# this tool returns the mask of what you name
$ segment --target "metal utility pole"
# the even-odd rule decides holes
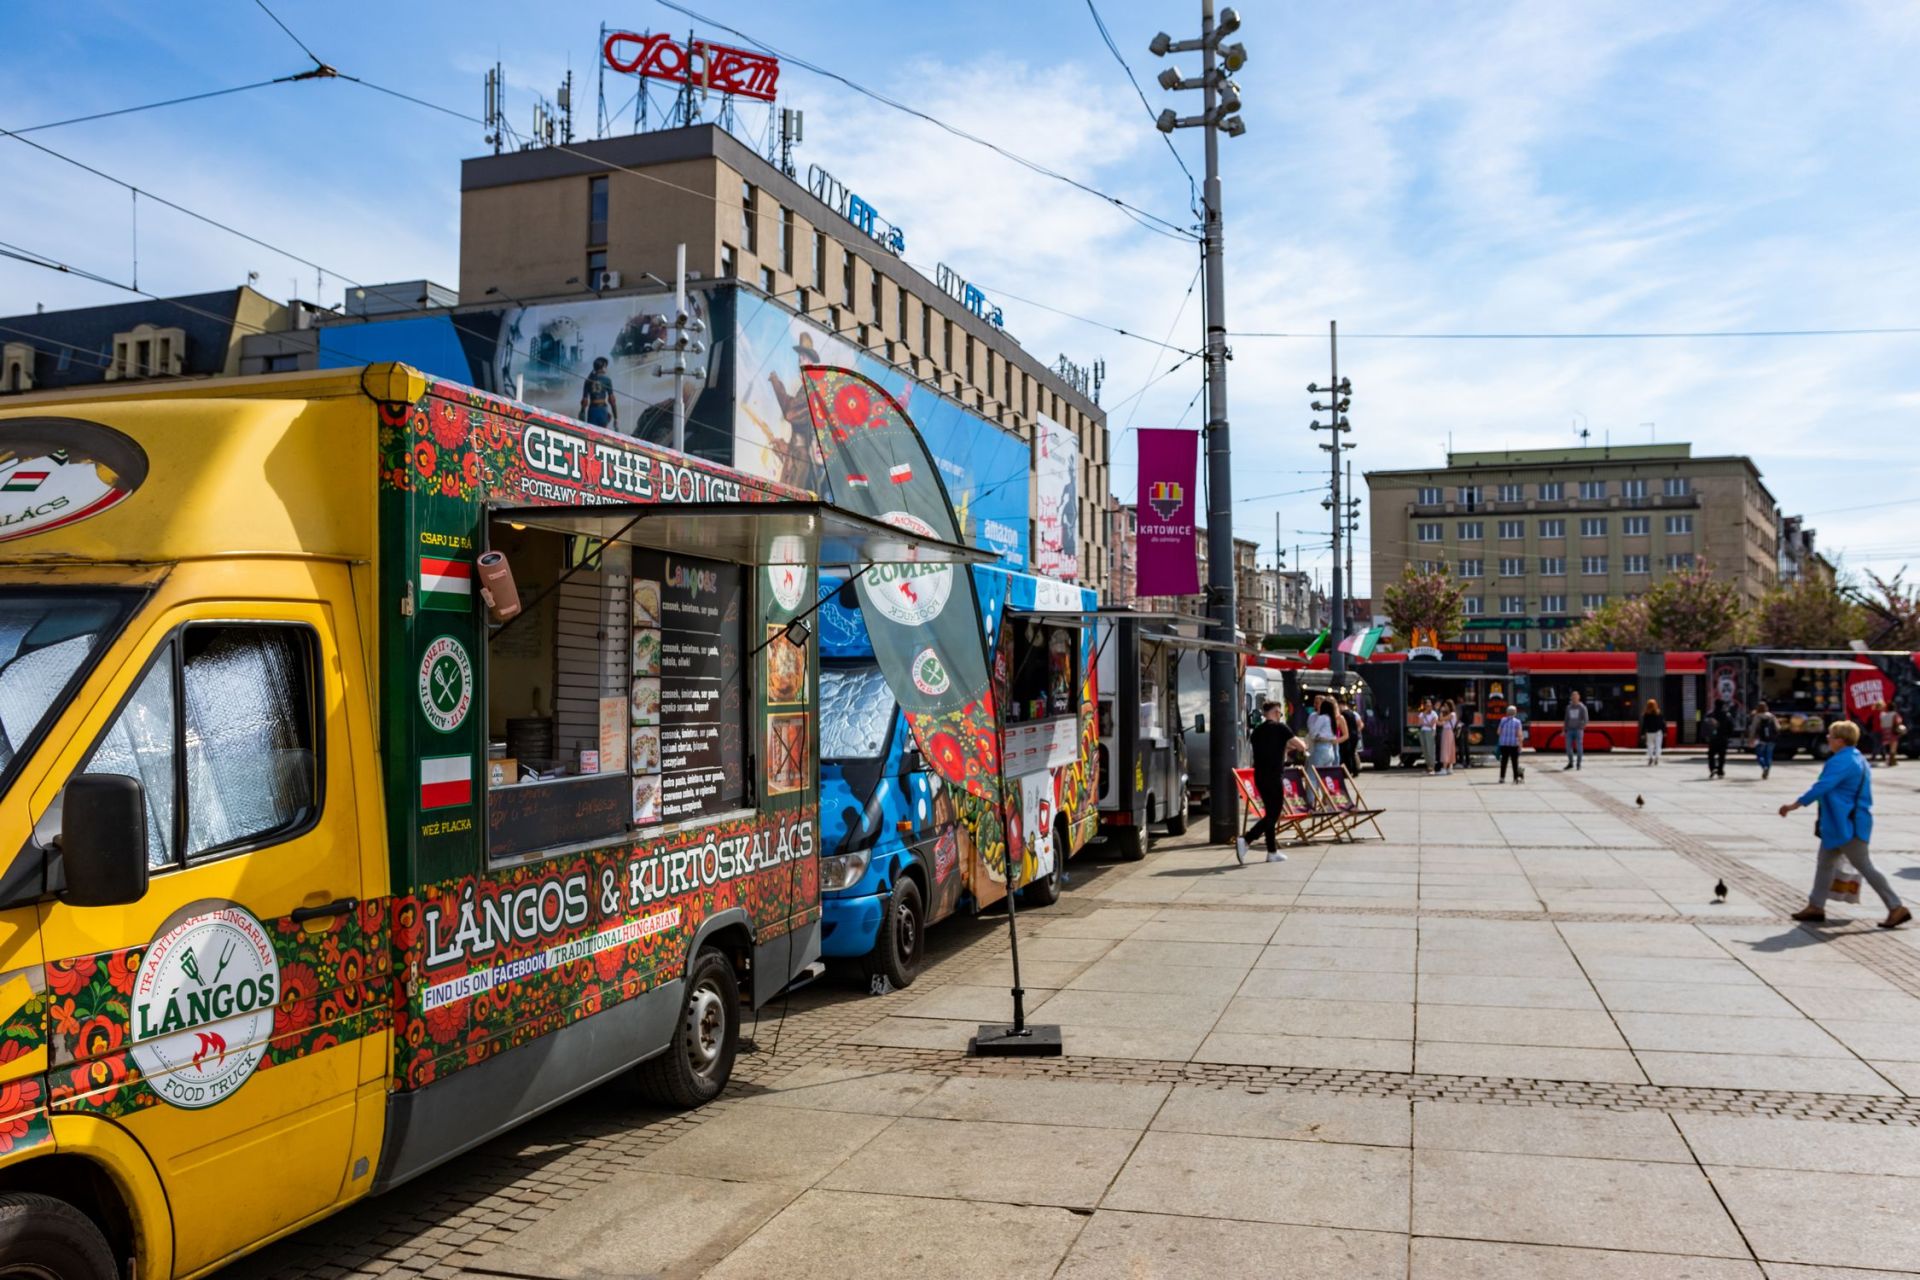
[[[1351,385],[1339,377],[1337,351],[1337,321],[1330,321],[1330,383],[1325,387],[1310,383],[1309,394],[1328,394],[1328,402],[1313,401],[1313,411],[1329,411],[1330,423],[1323,424],[1316,420],[1310,425],[1313,430],[1327,430],[1333,432],[1333,443],[1318,446],[1330,454],[1330,497],[1321,504],[1330,510],[1332,518],[1332,554],[1329,635],[1331,644],[1330,665],[1336,677],[1346,673],[1346,655],[1339,647],[1346,634],[1342,565],[1343,530],[1348,516],[1342,502],[1341,468],[1342,452],[1355,446],[1341,441],[1341,434],[1352,431],[1344,412],[1350,404]]]
[[[1233,8],[1223,8],[1216,22],[1213,0],[1201,0],[1201,34],[1197,40],[1175,41],[1162,31],[1148,45],[1155,56],[1198,50],[1202,56],[1202,75],[1188,80],[1171,66],[1161,73],[1159,84],[1170,91],[1198,88],[1203,91],[1203,111],[1199,116],[1181,117],[1168,108],[1156,119],[1157,128],[1169,134],[1178,128],[1204,128],[1204,178],[1205,348],[1209,415],[1205,430],[1209,503],[1207,593],[1215,640],[1231,644],[1235,640],[1236,618],[1226,362],[1229,355],[1226,341],[1219,133],[1237,137],[1245,131],[1238,88],[1229,77],[1244,65],[1247,55],[1243,44],[1221,47],[1220,41],[1240,27],[1240,17]],[[1210,664],[1210,773],[1209,840],[1227,844],[1239,836],[1235,777],[1240,721],[1237,691],[1239,663],[1217,661]]]

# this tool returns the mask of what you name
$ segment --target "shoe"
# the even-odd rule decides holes
[[[1892,910],[1886,920],[1879,923],[1878,927],[1884,929],[1894,929],[1909,922],[1912,918],[1912,912],[1903,905]]]
[[[1265,860],[1269,863],[1280,863],[1288,860],[1288,855],[1283,852],[1275,850],[1268,853]]]
[[[1764,769],[1762,773],[1762,781],[1767,780],[1770,776],[1770,768],[1768,769]]]
[[[1570,771],[1574,769],[1574,764],[1569,761],[1563,767],[1563,771]]]
[[[1826,918],[1825,911],[1811,907],[1807,907],[1791,915],[1790,919],[1802,922],[1823,922]]]
[[[1235,849],[1236,862],[1240,865],[1244,865],[1249,848],[1248,844],[1244,837],[1236,838]]]

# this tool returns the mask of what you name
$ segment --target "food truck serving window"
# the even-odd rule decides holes
[[[1009,617],[1001,646],[1006,664],[1008,697],[1006,718],[1011,724],[1076,713],[1079,705],[1080,626],[1016,616]]]

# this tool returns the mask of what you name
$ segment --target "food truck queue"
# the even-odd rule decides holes
[[[819,955],[817,645],[806,626],[817,567],[969,559],[968,550],[834,507],[804,492],[547,415],[393,364],[348,371],[13,398],[0,414],[0,1214],[0,1270],[69,1280],[200,1275],[369,1193],[395,1185],[628,1068],[661,1100],[694,1106],[725,1087],[737,1048],[741,1004],[767,1001]]]

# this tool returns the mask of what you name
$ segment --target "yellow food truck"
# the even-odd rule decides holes
[[[734,1063],[741,1006],[768,1000],[818,955],[816,644],[806,625],[818,566],[972,554],[831,508],[810,494],[385,364],[344,372],[12,397],[0,409],[0,1273],[79,1279],[199,1275],[364,1195],[392,1186],[621,1071],[667,1102],[693,1106],[720,1092]]]

